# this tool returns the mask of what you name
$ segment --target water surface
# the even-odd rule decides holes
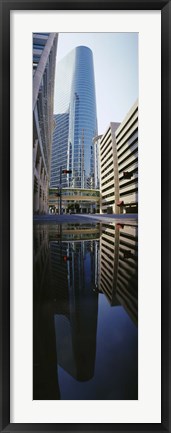
[[[122,220],[122,224],[109,224],[101,223],[89,225],[85,224],[34,224],[34,232],[33,311],[34,315],[33,326],[33,399],[99,400],[114,399],[138,399],[138,296],[138,229],[137,225],[124,224]]]

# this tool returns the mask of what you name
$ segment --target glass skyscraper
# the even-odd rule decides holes
[[[62,187],[87,188],[94,188],[94,150],[93,139],[97,133],[97,124],[96,105],[93,57],[92,51],[88,47],[80,46],[74,49],[59,62],[57,66],[57,71],[56,106],[54,118],[55,124],[52,147],[51,172],[51,187],[59,187],[60,183],[60,167],[64,170],[71,170],[69,174],[62,173]]]

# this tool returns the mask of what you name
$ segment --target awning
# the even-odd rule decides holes
[[[118,201],[117,203],[117,207],[118,206],[124,205],[124,201]]]

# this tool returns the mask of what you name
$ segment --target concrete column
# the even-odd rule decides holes
[[[40,204],[41,202],[41,208],[40,212],[43,213],[44,213],[44,169],[45,168],[41,167],[40,177],[41,191]]]
[[[36,181],[37,185],[37,191],[33,191],[33,213],[37,213],[39,210],[39,181],[36,177],[36,179],[34,179],[34,184]],[[35,189],[35,185],[33,185],[34,190]]]
[[[44,211],[45,213],[49,213],[48,198],[49,191],[47,190],[49,190],[48,179],[45,173],[44,174],[44,192],[45,196],[44,201]]]
[[[41,180],[40,178],[42,161],[42,157],[40,157],[36,168],[37,168],[38,176],[39,176],[38,179],[38,191],[37,206],[37,212],[39,212],[40,214],[41,210],[41,205],[40,190]]]
[[[117,148],[116,141],[115,132],[119,124],[113,123],[110,124],[111,128],[112,142],[113,151],[114,169],[114,174],[115,192],[115,203],[113,206],[113,213],[120,213],[119,206],[118,208],[117,203],[119,200],[119,176],[118,165]]]
[[[39,213],[42,213],[42,186],[40,182],[39,196]]]
[[[38,140],[37,138],[34,142],[33,151],[33,171],[34,173],[34,169],[36,165],[37,150],[38,146]]]
[[[42,158],[41,156],[40,156],[37,166],[36,167],[40,178],[41,172]]]

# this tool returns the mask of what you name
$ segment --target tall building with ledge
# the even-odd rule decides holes
[[[55,69],[57,45],[57,41],[58,37],[57,33],[33,33],[33,213],[48,213],[48,196],[50,176],[51,147],[52,143],[52,137],[54,125],[53,114],[54,86]]]
[[[100,209],[101,213],[138,213],[138,101],[136,101],[121,124],[111,122],[106,132],[102,137],[100,141],[100,154],[101,200]]]
[[[123,121],[118,128],[115,133],[116,140],[117,158],[118,171],[119,193],[119,199],[117,203],[117,213],[138,213],[138,100],[132,107]]]
[[[51,188],[58,188],[60,185],[63,188],[89,188],[91,189],[95,187],[94,174],[94,150],[93,139],[97,134],[97,124],[96,105],[93,57],[92,51],[88,47],[82,46],[78,46],[66,55],[57,65],[57,84],[55,98],[55,127],[53,137],[51,167],[51,179],[50,184]],[[70,171],[70,173],[63,173],[62,178],[60,176],[60,167]]]
[[[105,133],[101,138],[100,143],[100,180],[101,178],[100,185],[101,194],[100,211],[102,213],[117,213],[116,203],[119,199],[119,192],[118,173],[117,158],[116,143],[115,132],[120,124],[112,122]]]

